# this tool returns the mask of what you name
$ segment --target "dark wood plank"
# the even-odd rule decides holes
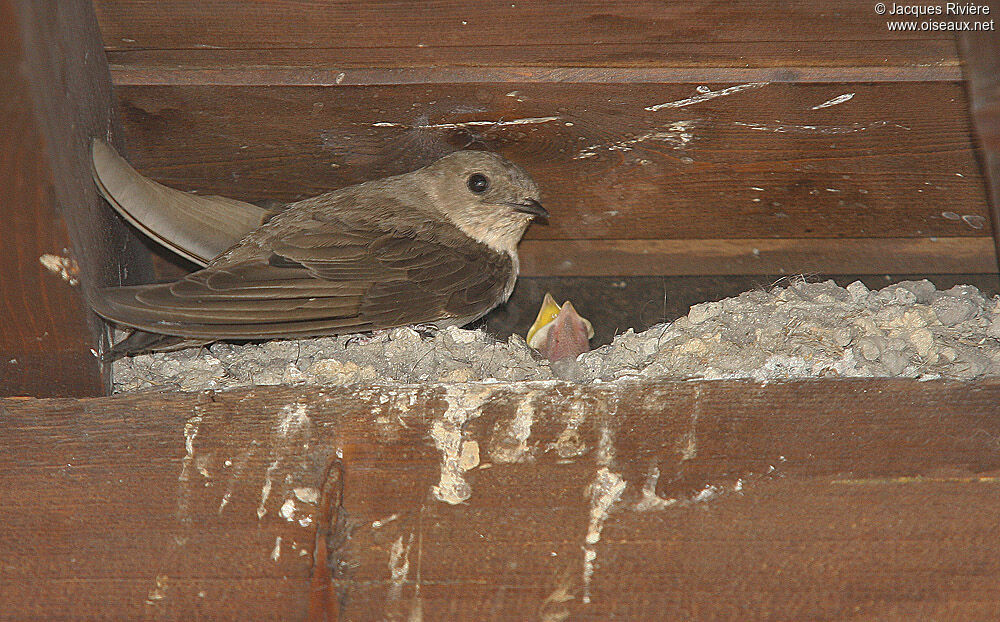
[[[7,48],[0,64],[4,89],[0,96],[0,125],[7,129],[0,133],[0,168],[6,181],[0,185],[0,217],[5,222],[3,242],[0,246],[0,355],[0,395],[98,394],[101,388],[94,359],[70,360],[78,352],[85,352],[90,346],[85,314],[80,296],[66,283],[46,270],[38,260],[43,253],[69,255],[64,250],[69,244],[65,228],[55,215],[49,183],[50,175],[25,78],[18,68],[18,38],[11,3],[0,3],[0,22]],[[58,377],[62,386],[53,387],[52,375]]]
[[[81,284],[88,297],[94,287],[141,282],[151,276],[147,251],[99,196],[91,178],[90,143],[92,137],[100,137],[120,146],[119,121],[106,61],[101,52],[100,37],[91,3],[84,0],[75,0],[68,2],[20,2],[20,11],[25,61],[39,121],[53,173],[55,196],[61,215],[65,219],[81,273]]]
[[[991,213],[994,230],[994,237],[997,253],[1000,258],[1000,76],[1000,37],[994,32],[962,33],[960,41],[967,74],[970,94],[970,107],[984,160],[986,182],[990,195],[992,208]],[[994,11],[1000,12],[1000,5],[993,3]]]
[[[174,2],[168,7],[139,0],[99,0],[95,2],[106,44],[115,63],[143,64],[159,56],[188,65],[244,64],[248,57],[232,51],[267,50],[263,64],[310,66],[320,63],[345,67],[470,66],[677,66],[774,67],[856,66],[877,67],[958,66],[952,35],[941,32],[891,32],[867,0],[840,2],[807,0],[754,2],[745,0],[721,4],[704,0],[667,2],[642,0],[625,3],[488,0],[471,5],[453,0],[424,5],[416,12],[410,3],[394,0],[348,3],[328,1],[250,1]]]
[[[559,83],[591,83],[792,82],[844,83],[898,81],[923,82],[962,80],[961,68],[956,64],[921,63],[915,66],[894,65],[856,66],[798,66],[790,59],[764,57],[738,67],[696,66],[649,67],[524,65],[497,67],[471,67],[456,65],[469,52],[448,48],[434,52],[446,52],[455,58],[443,58],[428,66],[393,67],[388,60],[400,58],[394,49],[366,50],[358,62],[372,63],[379,66],[356,66],[346,60],[356,55],[353,50],[247,50],[220,52],[212,50],[165,50],[108,52],[114,84],[131,86],[160,85],[277,86],[351,86],[413,84],[554,82]],[[745,56],[751,49],[765,47],[776,52],[769,44],[739,44],[739,49]],[[537,54],[544,59],[568,52],[562,46]],[[853,44],[832,62],[851,62],[842,58],[860,47]],[[943,42],[936,58],[949,54],[950,42]],[[877,41],[863,46],[866,51],[882,47]],[[823,43],[810,46],[829,52],[829,44]],[[381,51],[387,58],[371,58]],[[523,62],[539,62],[539,58],[531,57]],[[684,45],[685,51],[699,45]],[[628,46],[633,50],[642,46]]]
[[[351,388],[259,388],[228,393],[130,395],[90,400],[1,399],[0,456],[0,570],[6,617],[292,619],[326,613],[346,619],[401,619],[420,611],[425,619],[552,619],[773,618],[988,619],[1000,597],[996,585],[1000,547],[997,529],[1000,416],[1000,381],[821,380],[763,385],[739,381],[576,385],[560,384],[413,386]]]
[[[127,87],[119,89],[127,136],[139,168],[167,185],[254,200],[292,200],[372,178],[408,171],[465,145],[495,149],[527,168],[539,182],[552,215],[549,225],[531,227],[529,239],[803,238],[990,237],[988,204],[974,151],[962,86],[950,83],[883,83],[879,84],[655,85],[553,84],[412,85],[368,87]],[[840,96],[854,94],[847,102],[813,109]]]
[[[596,277],[601,276],[831,274],[842,273],[867,274],[893,273],[918,275],[927,274],[991,274],[996,272],[996,258],[993,241],[987,237],[941,237],[937,238],[739,239],[641,240],[526,240],[520,245],[521,275],[528,276]]]
[[[113,220],[91,186],[87,152],[90,135],[107,136],[117,124],[111,112],[110,80],[89,2],[17,2],[9,0],[0,3],[0,27],[4,43],[0,69],[5,87],[0,101],[0,169],[4,174],[0,216],[5,224],[0,260],[0,395],[96,395],[102,392],[101,374],[90,350],[96,346],[100,323],[87,308],[83,298],[96,286],[143,278],[145,251],[134,236],[129,240],[124,225]],[[39,261],[46,258],[62,277],[49,273]],[[133,274],[123,277],[123,266],[128,266]]]

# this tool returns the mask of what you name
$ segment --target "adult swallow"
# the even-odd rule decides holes
[[[478,151],[458,151],[416,171],[344,188],[290,204],[276,212],[231,199],[193,195],[163,186],[140,175],[106,143],[95,140],[92,145],[94,180],[104,196],[122,216],[159,243],[204,267],[172,283],[101,289],[90,303],[99,316],[134,331],[104,355],[109,359],[145,351],[173,349],[220,340],[254,340],[307,337],[370,331],[408,325],[461,326],[478,319],[510,296],[519,270],[517,246],[532,219],[549,217],[540,202],[539,188],[527,173],[499,155]]]

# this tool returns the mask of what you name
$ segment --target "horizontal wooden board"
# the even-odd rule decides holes
[[[883,273],[910,274],[993,274],[998,270],[992,238],[949,237],[945,238],[744,239],[676,240],[526,240],[520,246],[521,274],[525,276],[625,276],[692,275],[864,274]]]
[[[353,183],[410,170],[463,146],[497,150],[527,168],[539,183],[552,216],[548,226],[532,226],[527,238],[539,240],[620,239],[985,237],[991,234],[985,190],[974,153],[963,88],[953,83],[807,84],[743,84],[534,84],[412,85],[365,87],[126,87],[118,89],[130,148],[138,168],[167,185],[251,200],[294,200]]]
[[[108,52],[114,83],[125,86],[162,85],[272,86],[357,86],[414,84],[557,82],[562,83],[644,83],[791,82],[844,83],[897,81],[926,82],[963,80],[960,65],[927,64],[914,67],[886,66],[809,67],[771,64],[757,67],[606,67],[542,66],[480,67],[440,66],[393,68],[352,67],[339,57],[324,61],[321,54],[310,54],[309,58],[276,59],[282,51],[227,53],[224,61],[212,61],[198,51],[112,52]]]
[[[741,381],[640,383],[411,386],[337,388],[262,387],[225,393],[127,395],[89,400],[0,399],[0,470],[0,572],[6,616],[50,618],[263,619],[333,619],[407,619],[419,611],[425,619],[775,619],[990,619],[997,606],[1000,544],[996,514],[1000,510],[999,383],[858,379],[759,384]]]
[[[638,1],[625,3],[518,0],[490,0],[472,5],[454,0],[426,4],[415,10],[411,3],[395,0],[359,2],[309,1],[182,1],[166,5],[138,0],[97,0],[95,4],[112,62],[143,63],[158,56],[185,63],[176,52],[196,51],[199,59],[185,61],[194,65],[244,64],[232,51],[265,50],[253,64],[340,65],[349,67],[461,65],[620,66],[886,66],[957,65],[954,39],[946,32],[892,32],[886,26],[886,17],[877,15],[867,0],[843,2],[805,0],[756,2],[752,0],[718,3],[706,0]]]

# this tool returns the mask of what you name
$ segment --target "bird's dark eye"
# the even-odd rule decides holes
[[[490,182],[486,176],[480,173],[474,173],[468,178],[467,183],[469,189],[474,193],[480,194],[484,192],[489,188]]]

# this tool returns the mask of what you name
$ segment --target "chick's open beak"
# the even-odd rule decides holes
[[[535,321],[527,333],[526,340],[529,346],[538,350],[544,342],[547,335],[547,329],[536,339],[535,337],[543,327],[549,326],[556,318],[560,311],[560,307],[550,293],[546,293],[542,304]]]
[[[577,314],[571,302],[567,301],[562,307],[558,306],[551,294],[547,293],[535,322],[528,333],[527,340],[528,345],[534,348],[551,361],[566,359],[574,359],[580,354],[590,350],[589,340],[595,335],[591,323]]]
[[[545,208],[535,199],[528,199],[520,203],[508,203],[507,205],[511,207],[516,211],[547,219],[549,218],[549,214]]]

